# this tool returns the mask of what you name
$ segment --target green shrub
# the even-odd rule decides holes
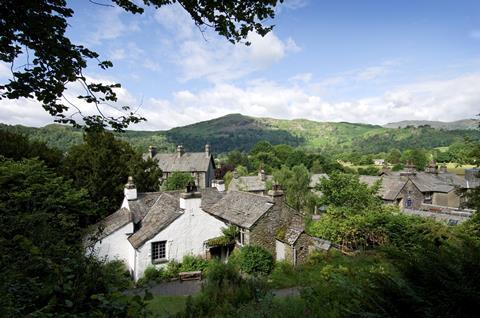
[[[248,245],[241,248],[238,252],[234,253],[230,259],[230,262],[235,265],[243,272],[253,275],[266,275],[270,274],[273,269],[275,264],[272,254],[268,251],[262,247],[257,245]]]
[[[203,271],[207,268],[208,264],[208,261],[199,257],[194,256],[190,255],[185,255],[182,260],[182,262],[180,265],[179,270],[180,272],[199,271]]]
[[[179,315],[179,317],[231,317],[235,314],[235,309],[243,305],[251,302],[256,303],[266,296],[266,286],[263,281],[255,278],[246,279],[241,276],[236,267],[229,263],[225,264],[218,261],[211,261],[206,271],[206,279],[201,292],[197,295],[187,299],[185,312]]]

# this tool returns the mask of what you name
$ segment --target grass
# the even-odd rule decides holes
[[[448,172],[455,173],[453,174],[462,175],[462,177],[465,173],[465,171],[463,170],[475,167],[474,165],[459,165],[455,163],[447,163],[447,168]]]
[[[187,297],[183,296],[154,296],[154,298],[148,302],[148,307],[152,312],[154,317],[169,317],[184,310]]]

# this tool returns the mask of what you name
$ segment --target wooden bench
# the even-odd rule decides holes
[[[181,281],[197,280],[201,280],[202,278],[202,272],[200,271],[192,271],[188,272],[181,272],[179,273],[179,277]]]

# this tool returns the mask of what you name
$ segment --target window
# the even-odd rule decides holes
[[[239,228],[239,242],[241,246],[242,244],[242,247],[245,243],[245,229],[241,228]]]
[[[457,225],[458,224],[458,220],[453,219],[449,219],[448,221],[448,225],[453,226]]]
[[[409,198],[406,200],[405,207],[410,208],[412,207],[413,203],[412,199],[410,198]]]
[[[160,241],[158,242],[152,242],[151,249],[152,263],[156,263],[166,261],[166,241]]]
[[[431,204],[432,202],[432,193],[430,192],[426,192],[424,196],[424,203]]]

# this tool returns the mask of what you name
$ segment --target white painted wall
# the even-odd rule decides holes
[[[276,259],[277,261],[281,261],[285,260],[285,244],[282,242],[278,240],[276,240]]]
[[[205,256],[204,242],[209,239],[222,235],[221,229],[227,225],[200,209],[201,198],[182,199],[180,202],[181,207],[185,209],[184,214],[178,218],[166,228],[150,240],[144,243],[141,247],[136,250],[136,254],[135,279],[137,280],[143,276],[143,273],[147,267],[151,266],[162,267],[167,263],[153,265],[151,261],[151,243],[158,241],[167,241],[166,247],[167,261],[174,260],[180,262],[185,255],[196,255]]]
[[[105,257],[108,261],[117,260],[115,259],[123,260],[130,270],[133,272],[134,268],[134,249],[128,240],[128,234],[133,233],[133,222],[130,222],[101,240],[94,245],[94,252],[97,257],[101,259]]]

